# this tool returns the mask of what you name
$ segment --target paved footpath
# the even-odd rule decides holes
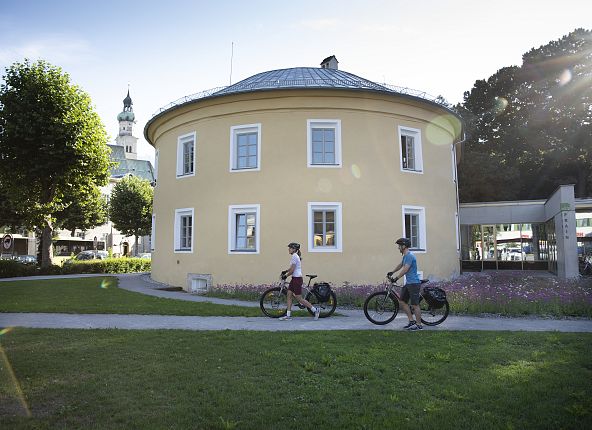
[[[337,308],[340,315],[316,321],[307,317],[299,317],[287,322],[264,317],[209,317],[187,316],[147,315],[89,314],[25,313],[0,313],[0,327],[57,328],[96,329],[167,329],[200,330],[306,331],[321,330],[401,330],[407,319],[400,315],[391,323],[385,326],[377,326],[367,321],[361,310],[349,310]],[[592,332],[592,320],[580,319],[561,320],[538,318],[515,318],[451,316],[441,325],[434,327],[426,327],[425,331],[469,330],[525,331]],[[135,292],[163,298],[201,302],[207,302],[230,305],[258,307],[258,303],[212,298],[188,294],[183,292],[167,291],[159,289],[168,286],[151,281],[148,274],[117,275],[120,288]],[[55,277],[46,277],[12,278],[5,281],[30,279],[55,279]]]

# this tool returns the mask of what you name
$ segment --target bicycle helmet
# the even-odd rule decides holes
[[[293,249],[297,251],[300,249],[300,244],[293,242],[289,244],[288,243],[288,247]]]
[[[394,242],[398,245],[403,246],[407,248],[411,248],[411,243],[410,239],[404,238],[400,238]]]

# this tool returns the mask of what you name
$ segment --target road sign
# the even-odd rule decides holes
[[[13,239],[11,235],[9,234],[7,234],[3,236],[2,243],[3,250],[10,250],[13,244]]]

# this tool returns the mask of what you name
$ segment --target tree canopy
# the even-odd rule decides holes
[[[52,252],[52,233],[57,216],[71,204],[75,195],[79,205],[96,198],[96,187],[107,184],[110,165],[106,131],[93,107],[89,96],[78,87],[70,83],[70,77],[59,68],[42,61],[31,64],[27,59],[7,68],[0,89],[0,182],[2,194],[8,199],[7,205],[12,211],[21,215],[23,226],[37,227],[43,231],[42,267],[51,264]]]
[[[115,228],[127,236],[135,236],[135,249],[137,254],[139,236],[149,235],[151,231],[152,219],[153,188],[148,180],[142,179],[135,176],[127,176],[114,186],[111,196],[109,207],[110,218]]]
[[[463,103],[457,108],[465,120],[468,137],[459,169],[459,189],[461,201],[490,201],[547,198],[559,184],[575,184],[576,197],[589,197],[592,193],[592,31],[578,29],[568,35],[523,54],[523,65],[502,68],[486,80],[477,80],[471,91],[465,93]]]

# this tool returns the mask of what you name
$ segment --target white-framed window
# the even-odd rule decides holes
[[[415,252],[426,252],[427,248],[425,208],[416,206],[404,206],[402,208],[402,216],[404,237],[405,237],[411,240],[411,249]]]
[[[232,126],[230,130],[230,171],[234,172],[243,171],[259,171],[261,164],[261,123],[245,125]]]
[[[155,239],[156,219],[156,215],[152,213],[151,237],[150,235],[150,247],[151,251],[154,251],[155,249]]]
[[[178,137],[177,150],[177,178],[195,176],[196,134],[197,133],[193,132]]]
[[[192,208],[175,209],[174,236],[174,253],[193,253],[194,217],[194,209]]]
[[[308,252],[342,252],[342,204],[338,202],[308,202]]]
[[[405,172],[419,173],[423,173],[422,147],[421,130],[407,127],[399,126],[398,129],[398,134],[400,157],[400,162],[401,170]]]
[[[341,147],[341,120],[335,119],[309,119],[307,122],[307,167],[317,167],[334,168],[342,166]]]
[[[228,254],[258,254],[260,251],[259,241],[260,235],[260,204],[250,204],[248,205],[233,205],[229,206],[228,219]]]

